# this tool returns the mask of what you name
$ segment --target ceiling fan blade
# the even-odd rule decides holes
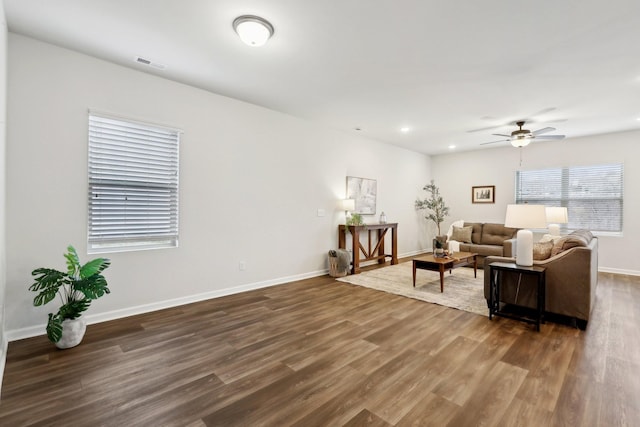
[[[535,117],[541,115],[551,112],[557,109],[556,107],[550,107],[541,110],[531,115],[531,117]]]
[[[565,137],[565,135],[538,135],[540,136],[536,136],[535,139],[555,139],[553,140],[564,139]]]
[[[503,125],[495,125],[497,126],[492,126],[481,128],[470,130],[467,131],[467,133],[471,133],[480,132],[488,130],[496,129],[505,126]]]
[[[547,127],[543,128],[532,132],[531,131],[532,135],[536,136],[541,134],[553,131],[557,130],[556,129],[552,127]]]
[[[511,138],[511,135],[503,134],[493,134],[491,135],[497,136],[509,138]]]
[[[501,140],[489,142],[478,144],[481,145],[487,145],[497,143],[503,142],[507,142],[511,140],[507,139],[505,140]]]

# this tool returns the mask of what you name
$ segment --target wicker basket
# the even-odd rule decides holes
[[[343,271],[340,271],[338,267],[338,257],[334,257],[330,256],[328,257],[329,263],[329,273],[331,277],[343,277],[347,275],[348,273],[348,269],[344,269]]]

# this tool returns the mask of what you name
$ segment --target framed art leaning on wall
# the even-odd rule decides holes
[[[346,190],[347,199],[355,199],[355,211],[353,212],[363,215],[374,215],[376,212],[377,182],[375,179],[371,179],[347,176],[347,192]]]

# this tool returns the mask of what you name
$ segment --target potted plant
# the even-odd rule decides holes
[[[439,189],[435,184],[434,180],[430,180],[430,184],[425,185],[423,188],[430,196],[422,200],[418,199],[415,202],[415,208],[418,210],[429,210],[428,214],[425,218],[434,222],[437,226],[438,234],[435,239],[443,244],[446,242],[446,235],[442,236],[440,225],[449,214],[449,210],[440,194]]]
[[[361,214],[357,213],[352,213],[350,217],[350,218],[347,219],[346,224],[348,226],[352,225],[357,226],[364,225],[364,222]]]
[[[48,268],[40,268],[33,270],[32,274],[35,278],[35,282],[28,289],[38,293],[33,302],[36,307],[49,303],[59,294],[62,304],[56,314],[49,313],[46,329],[48,338],[60,348],[69,348],[79,344],[83,338],[86,327],[85,319],[81,317],[82,313],[88,309],[92,301],[110,292],[105,278],[101,273],[110,266],[110,259],[98,258],[81,265],[76,250],[70,244],[65,255],[67,267],[66,272]]]

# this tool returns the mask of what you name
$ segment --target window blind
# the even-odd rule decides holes
[[[172,247],[178,245],[178,201],[179,131],[142,123],[107,117],[90,113],[89,118],[89,151],[88,168],[89,180],[88,203],[88,251],[95,252]]]
[[[623,224],[623,164],[605,164],[588,166],[555,168],[539,170],[516,171],[516,203],[543,204],[547,206],[560,206],[567,207],[569,223],[560,225],[566,230],[585,229],[598,232],[622,232]]]

